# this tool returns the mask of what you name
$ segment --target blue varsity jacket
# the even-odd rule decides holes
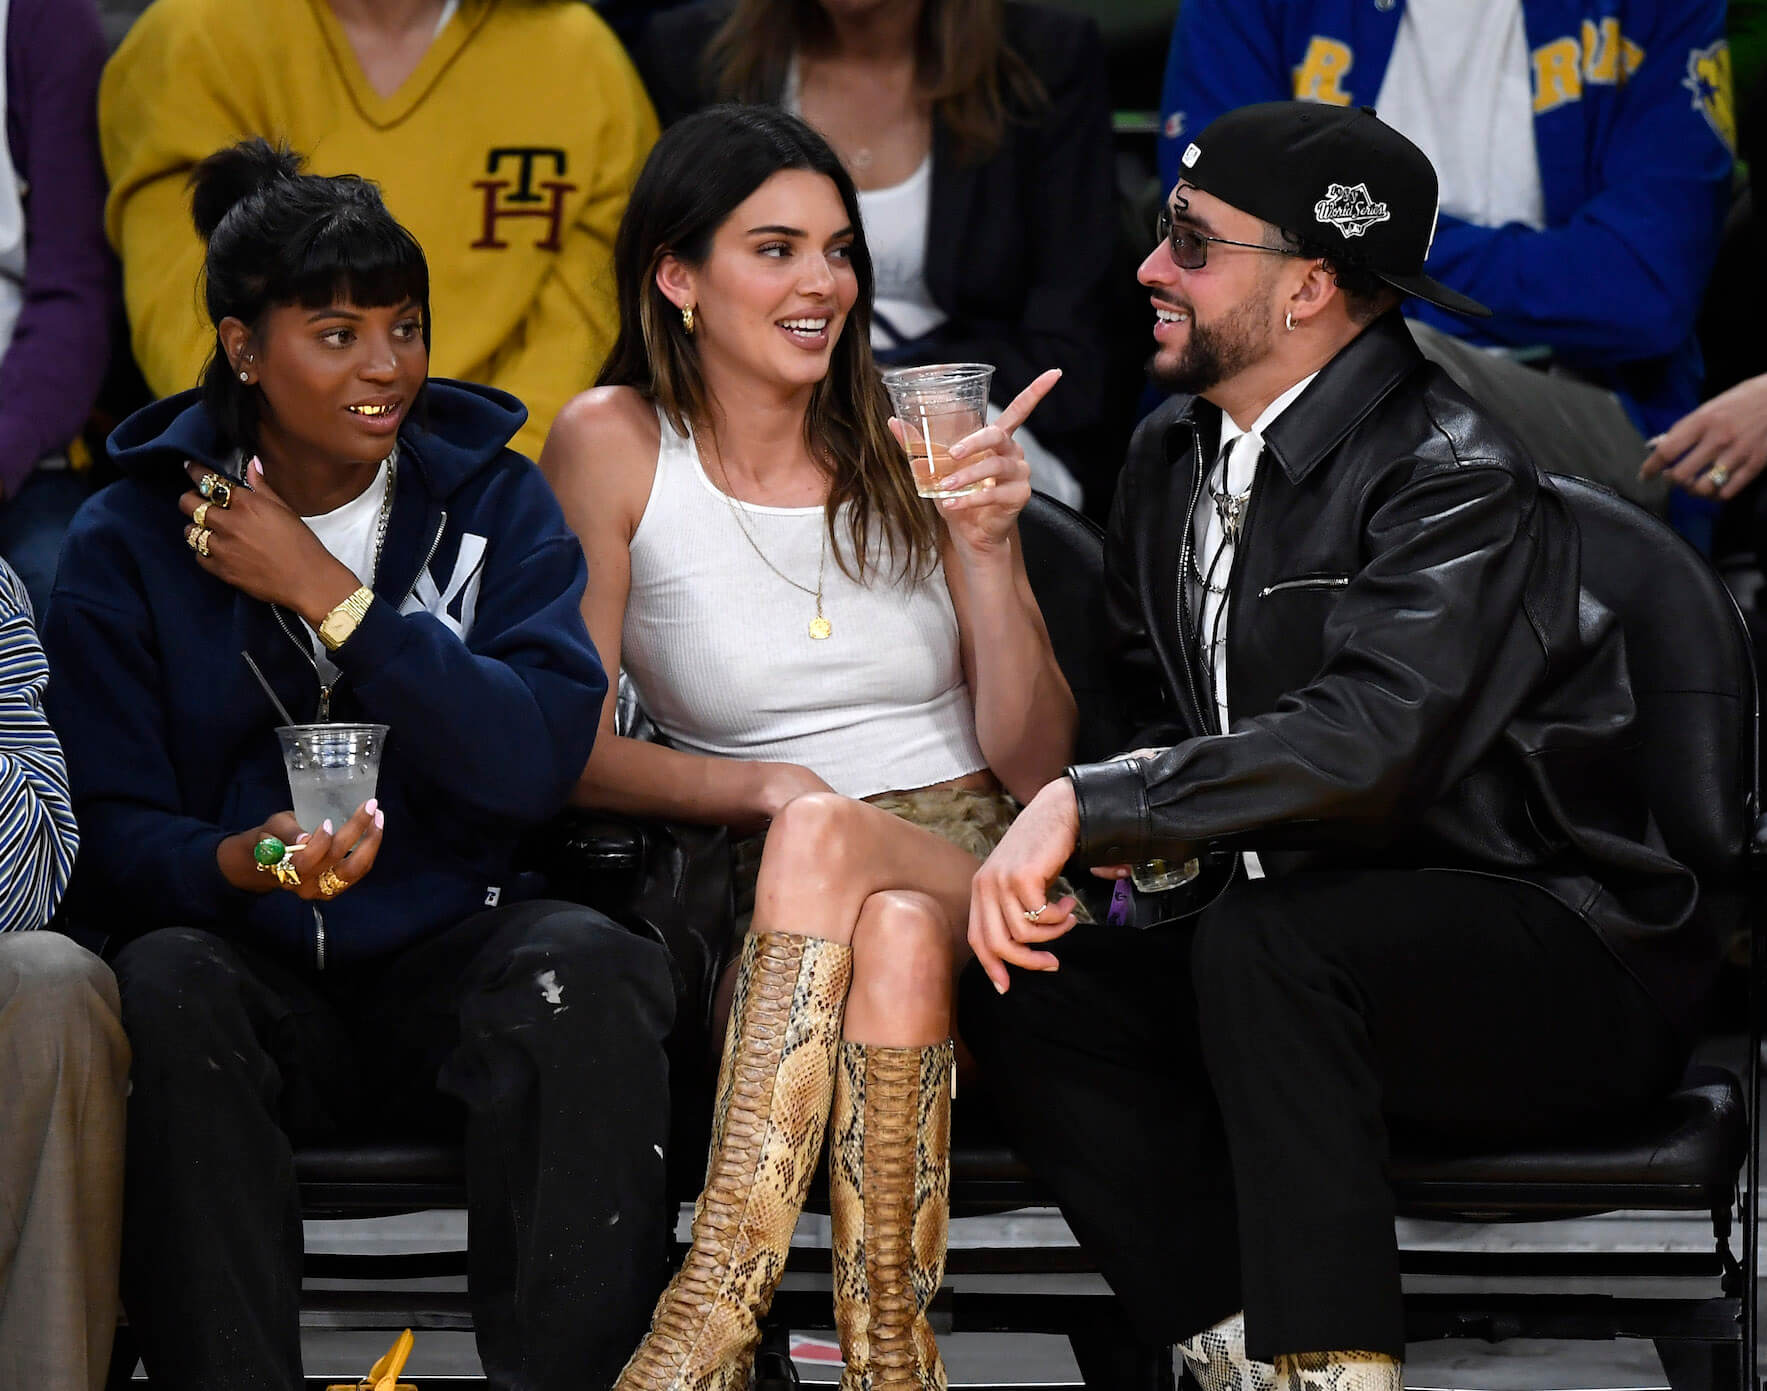
[[[1477,325],[1414,302],[1406,311],[1474,343],[1550,347],[1555,357],[1616,391],[1648,438],[1698,404],[1703,371],[1693,329],[1730,197],[1735,121],[1723,0],[1521,0],[1531,60],[1535,136],[1548,225],[1540,232],[1518,224],[1488,229],[1443,215],[1428,260],[1429,274],[1492,308],[1495,317]],[[1217,116],[1242,104],[1293,97],[1340,104],[1374,104],[1394,45],[1405,0],[1185,0],[1175,24],[1162,103],[1160,174],[1170,188],[1187,141]]]

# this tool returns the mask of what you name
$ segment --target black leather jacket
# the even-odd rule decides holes
[[[1677,1021],[1686,1021],[1714,965],[1710,934],[1690,921],[1698,892],[1693,874],[1668,856],[1630,771],[1634,708],[1619,625],[1579,584],[1579,535],[1566,506],[1518,447],[1417,349],[1401,316],[1381,317],[1334,358],[1270,428],[1231,575],[1227,638],[1231,734],[1218,734],[1197,648],[1195,591],[1178,580],[1190,568],[1191,521],[1218,438],[1220,412],[1205,402],[1171,401],[1139,427],[1120,481],[1107,540],[1107,619],[1138,746],[1165,748],[1155,759],[1088,764],[1069,770],[1078,795],[1081,857],[1092,865],[1190,857],[1200,849],[1254,849],[1272,875],[1313,867],[1441,867],[1481,871],[1536,883],[1586,920]]]

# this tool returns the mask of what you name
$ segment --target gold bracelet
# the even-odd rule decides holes
[[[374,599],[374,592],[369,586],[361,586],[329,612],[318,627],[319,636],[329,651],[336,651],[349,639],[365,616]]]

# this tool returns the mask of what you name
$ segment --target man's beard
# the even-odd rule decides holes
[[[1185,310],[1189,315],[1189,330],[1186,344],[1176,362],[1162,363],[1162,351],[1156,351],[1147,362],[1147,376],[1156,386],[1169,392],[1199,395],[1245,370],[1268,354],[1272,337],[1269,325],[1268,286],[1263,284],[1211,325],[1199,324],[1192,309]]]

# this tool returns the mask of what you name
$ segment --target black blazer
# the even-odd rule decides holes
[[[1030,428],[1064,458],[1089,490],[1117,469],[1121,444],[1103,436],[1108,380],[1108,307],[1123,300],[1122,264],[1115,256],[1117,227],[1110,113],[1102,39],[1091,18],[1028,4],[1006,4],[1005,40],[1035,73],[1050,98],[1046,109],[1010,122],[999,150],[982,163],[959,164],[948,132],[935,115],[931,209],[925,271],[929,292],[949,318],[929,343],[925,361],[986,361],[995,364],[994,399],[1003,405],[1050,366],[1063,369],[1063,381],[1038,408]],[[655,15],[633,56],[665,126],[717,99],[702,62],[705,49],[730,10],[730,0],[703,0]]]

